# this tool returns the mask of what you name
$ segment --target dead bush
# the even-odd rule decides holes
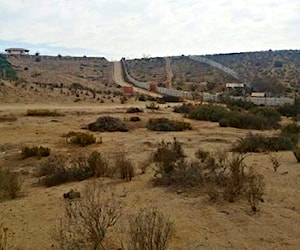
[[[72,131],[65,135],[66,138],[70,138],[70,143],[72,144],[81,145],[79,146],[84,147],[88,145],[94,144],[96,141],[96,139],[92,134],[80,132],[72,132]]]
[[[281,164],[276,156],[270,156],[270,159],[272,163],[274,171],[277,172],[277,171]]]
[[[257,211],[259,202],[261,203],[264,192],[265,187],[264,178],[263,176],[255,172],[253,168],[250,168],[249,172],[247,176],[247,179],[245,183],[244,194],[251,207],[252,211],[255,212]]]
[[[127,242],[125,249],[136,250],[164,250],[168,249],[169,244],[171,240],[172,235],[174,231],[174,226],[173,222],[169,218],[169,217],[154,208],[144,208],[139,211],[136,215],[131,217],[129,221],[129,228]]]
[[[0,118],[0,122],[13,122],[17,120],[17,116],[16,118],[15,116],[11,114],[9,115],[1,115]]]
[[[130,182],[135,175],[134,166],[132,162],[128,159],[126,157],[124,153],[121,153],[117,155],[115,162],[115,166],[119,173],[120,178],[125,180]]]
[[[94,183],[92,184],[87,184],[83,193],[82,198],[69,201],[65,201],[63,215],[55,231],[54,237],[61,249],[73,250],[90,249],[105,249],[104,244],[105,238],[109,229],[114,226],[118,219],[120,214],[120,205],[117,201],[113,192]]]
[[[102,154],[96,151],[94,151],[89,155],[88,160],[89,167],[93,170],[95,178],[96,177],[102,177],[109,176],[109,165],[108,160],[104,158]]]
[[[0,168],[0,196],[9,198],[11,199],[15,199],[20,193],[22,187],[22,183],[20,175],[17,173],[12,171],[8,168]]]

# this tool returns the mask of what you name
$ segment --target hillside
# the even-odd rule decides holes
[[[62,86],[68,87],[76,85],[92,89],[101,90],[105,89],[106,90],[114,91],[117,86],[114,83],[112,79],[112,63],[107,61],[105,58],[83,58],[69,57],[27,56],[17,57],[19,56],[10,56],[6,59],[13,67],[17,73],[18,81],[24,83],[30,83],[42,85]]]
[[[299,89],[300,77],[300,50],[282,50],[280,51],[271,51],[251,52],[224,54],[207,55],[203,57],[219,63],[236,71],[245,82],[251,83],[252,87],[257,91],[266,91],[275,94],[283,94],[288,89]],[[185,56],[170,57],[170,63],[173,75],[172,82],[174,88],[188,90],[197,90],[219,91],[223,88],[225,83],[234,82],[239,81],[218,69],[204,63],[196,62]],[[166,66],[166,61],[161,58],[144,58],[142,59],[127,60],[127,65],[132,76],[138,80],[149,82],[158,82],[159,85],[166,86],[167,73]]]

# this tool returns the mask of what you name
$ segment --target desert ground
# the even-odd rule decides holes
[[[67,144],[62,135],[70,131],[82,131],[80,129],[104,114],[127,119],[131,115],[126,113],[126,109],[131,106],[145,108],[145,103],[131,100],[124,104],[114,103],[100,104],[86,101],[79,103],[52,99],[45,102],[38,98],[26,104],[20,100],[16,103],[2,102],[0,108],[0,115],[15,117],[14,121],[0,122],[0,166],[6,166],[21,173],[24,181],[21,196],[13,200],[1,200],[0,204],[1,218],[5,226],[9,228],[10,249],[56,249],[57,245],[52,236],[54,229],[62,215],[63,203],[63,193],[73,189],[81,191],[85,184],[94,180],[70,183],[48,188],[39,185],[35,170],[45,159],[30,158],[22,160],[20,154],[23,145],[42,145],[51,148],[51,154],[75,155],[87,153],[96,150],[112,158],[119,152],[124,152],[134,163],[137,175],[130,182],[98,177],[97,182],[112,185],[121,192],[120,199],[123,205],[119,224],[139,208],[145,206],[152,206],[169,215],[175,226],[175,230],[169,249],[299,249],[300,200],[299,182],[300,178],[300,168],[291,151],[272,153],[281,163],[279,170],[274,172],[269,155],[265,153],[255,153],[246,158],[247,164],[254,164],[258,172],[264,175],[266,184],[264,202],[260,204],[260,211],[254,214],[245,200],[232,203],[224,202],[211,203],[205,194],[171,191],[167,188],[152,186],[153,173],[150,168],[144,175],[139,170],[161,140],[170,141],[175,137],[182,142],[186,154],[191,158],[199,147],[210,151],[229,150],[233,143],[250,131],[231,128],[222,128],[216,123],[189,120],[193,127],[192,131],[178,132],[155,132],[147,130],[144,123],[151,117],[166,117],[183,120],[182,115],[173,113],[169,104],[162,105],[158,111],[147,110],[139,115],[143,122],[132,125],[129,132],[93,132],[96,138],[102,137],[103,144],[95,144],[84,148]],[[25,115],[27,109],[39,108],[54,109],[65,116],[59,117],[30,117]]]
[[[300,241],[300,193],[299,189],[300,179],[300,167],[291,151],[247,154],[245,161],[248,166],[253,165],[258,173],[264,176],[266,185],[263,200],[259,205],[259,211],[254,214],[245,198],[231,203],[221,200],[214,202],[210,201],[207,193],[193,190],[179,190],[153,185],[153,166],[148,167],[145,174],[142,170],[150,156],[157,148],[161,141],[171,142],[175,138],[182,143],[185,153],[189,159],[194,159],[194,153],[200,148],[211,152],[229,151],[236,141],[248,134],[250,130],[220,127],[218,123],[190,120],[173,111],[174,104],[159,104],[159,110],[151,110],[144,108],[150,103],[137,101],[134,97],[122,102],[119,95],[104,91],[105,85],[101,86],[95,97],[89,90],[70,91],[67,83],[62,87],[41,86],[28,78],[27,84],[4,81],[0,84],[0,167],[7,167],[21,175],[23,182],[21,193],[16,199],[0,199],[0,220],[8,229],[9,249],[39,250],[44,249],[58,249],[58,245],[53,236],[55,229],[63,215],[63,207],[65,200],[62,195],[72,189],[82,192],[87,184],[95,182],[115,189],[118,199],[122,205],[120,217],[116,224],[116,229],[108,233],[107,242],[107,249],[118,249],[123,235],[118,228],[127,223],[129,218],[142,207],[154,207],[168,216],[174,223],[175,230],[171,240],[169,249],[175,250],[222,249],[299,249]],[[49,187],[41,185],[40,180],[36,175],[37,169],[47,161],[47,157],[40,159],[34,157],[21,159],[21,151],[24,146],[42,146],[51,148],[51,156],[56,155],[71,157],[90,154],[93,150],[100,152],[112,162],[118,154],[123,153],[133,162],[136,174],[130,182],[114,178],[96,178]],[[105,115],[117,117],[125,121],[129,128],[129,132],[90,132],[101,142],[84,147],[68,144],[63,135],[71,131],[86,132],[86,125]],[[157,132],[148,130],[146,126],[148,118],[164,117],[191,123],[192,130],[181,132]],[[104,73],[109,70],[113,75],[105,78],[116,90],[118,85],[128,85],[121,76],[120,62],[105,68]],[[46,117],[35,117],[25,115],[28,109],[44,109],[55,110],[64,116]],[[135,114],[126,113],[127,107],[137,107],[145,109],[143,113]],[[270,156],[276,157],[280,164],[277,172],[274,171]],[[128,121],[132,115],[141,117],[141,122],[133,123]],[[277,131],[254,131],[250,132],[269,134]],[[33,77],[25,70],[22,78]],[[80,69],[80,64],[74,63],[74,72]],[[21,69],[26,65],[16,61]],[[95,86],[95,82],[90,84],[91,89]],[[146,91],[134,89],[143,94]],[[41,70],[38,74],[47,74]],[[79,83],[85,85],[83,81]]]

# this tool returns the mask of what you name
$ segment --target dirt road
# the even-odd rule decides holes
[[[121,86],[133,86],[134,91],[138,93],[143,94],[149,95],[155,97],[162,97],[160,94],[156,93],[154,93],[150,91],[136,87],[129,83],[125,81],[125,80],[122,73],[122,66],[120,61],[116,61],[118,62],[114,62],[113,73],[113,78],[115,82]]]

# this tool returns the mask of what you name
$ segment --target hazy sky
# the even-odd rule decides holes
[[[0,52],[9,47],[25,47],[31,50],[31,54],[39,50],[42,54],[83,55],[95,55],[104,56],[110,59],[118,59],[122,57],[162,56],[173,55],[205,54],[276,49],[300,49],[300,0],[0,0]]]

